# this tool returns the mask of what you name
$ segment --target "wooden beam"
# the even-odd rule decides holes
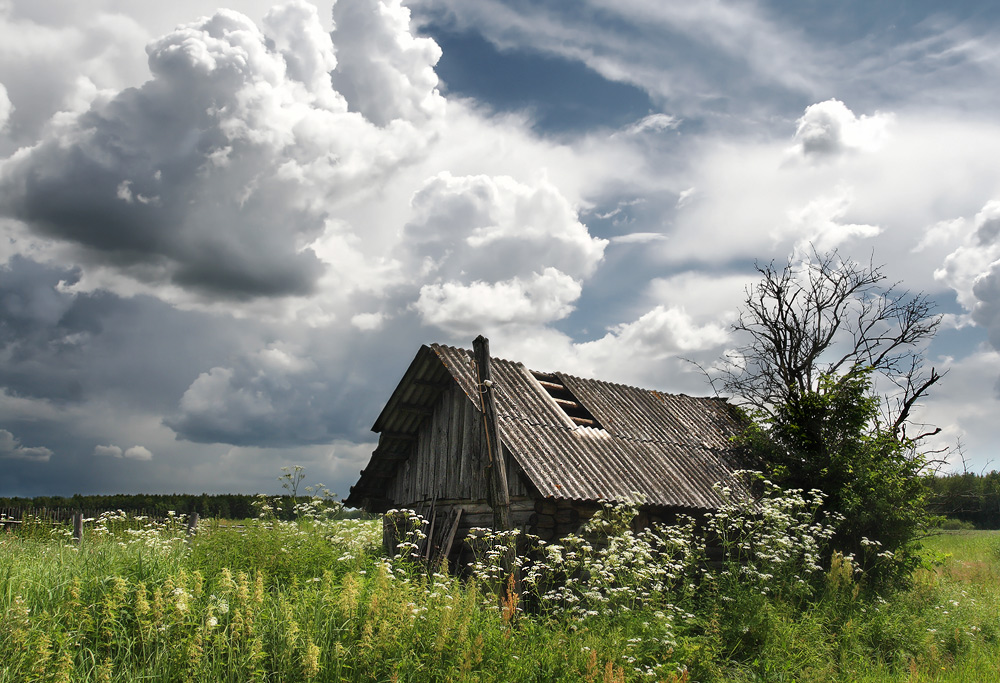
[[[447,561],[458,530],[463,511],[462,507],[455,507],[454,518],[440,551],[439,557],[441,562]]]

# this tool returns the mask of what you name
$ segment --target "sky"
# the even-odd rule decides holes
[[[490,337],[492,353],[530,366],[695,396],[712,393],[704,373],[740,343],[730,330],[757,264],[797,258],[812,248],[882,265],[889,282],[932,298],[943,317],[939,335],[922,351],[929,365],[946,374],[919,408],[918,418],[942,430],[928,445],[954,470],[1000,469],[1000,119],[1000,7],[987,2],[755,0],[668,3],[661,0],[436,0],[242,1],[226,10],[210,0],[137,3],[126,0],[0,0],[0,497],[131,492],[275,492],[281,466],[302,465],[309,485],[322,483],[345,498],[376,443],[370,427],[422,343],[468,346],[478,333]]]

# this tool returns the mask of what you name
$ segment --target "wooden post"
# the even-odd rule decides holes
[[[484,425],[484,466],[487,483],[488,500],[493,512],[494,531],[512,532],[509,491],[505,461],[497,416],[494,386],[491,371],[489,340],[480,334],[473,342],[478,381],[478,388]],[[512,618],[519,602],[519,579],[515,571],[515,539],[507,536],[508,545],[501,557],[504,576],[508,577],[500,588],[499,599],[500,606],[507,618]]]
[[[484,468],[487,479],[488,502],[493,509],[495,531],[511,531],[509,490],[502,443],[497,419],[494,389],[491,373],[491,366],[488,339],[480,335],[473,342],[478,378],[478,388],[485,432],[484,444],[485,448]]]
[[[198,512],[192,512],[189,517],[187,522],[186,535],[190,537],[196,534],[198,522],[200,517]]]
[[[73,541],[79,544],[82,544],[83,534],[83,514],[80,512],[75,512],[72,517],[73,523]]]

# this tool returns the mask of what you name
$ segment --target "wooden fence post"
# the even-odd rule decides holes
[[[188,519],[186,533],[187,537],[194,536],[197,532],[197,527],[199,520],[199,512],[192,512]]]
[[[83,514],[80,512],[74,512],[72,517],[73,525],[73,541],[82,546],[83,534]]]

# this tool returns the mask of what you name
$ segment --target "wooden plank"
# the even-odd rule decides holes
[[[439,558],[443,561],[447,560],[450,555],[451,549],[455,539],[462,518],[463,510],[460,506],[454,509],[454,518],[451,524],[444,543],[441,547]]]
[[[380,435],[380,439],[388,439],[408,441],[415,441],[417,438],[417,434],[406,432],[397,432],[383,431]]]
[[[426,550],[425,553],[425,561],[430,561],[433,545],[434,534],[437,515],[437,511],[436,506],[432,502],[431,511],[431,517],[429,529],[424,540]]]
[[[433,413],[433,408],[414,404],[402,404],[395,409],[401,412],[430,417]]]

